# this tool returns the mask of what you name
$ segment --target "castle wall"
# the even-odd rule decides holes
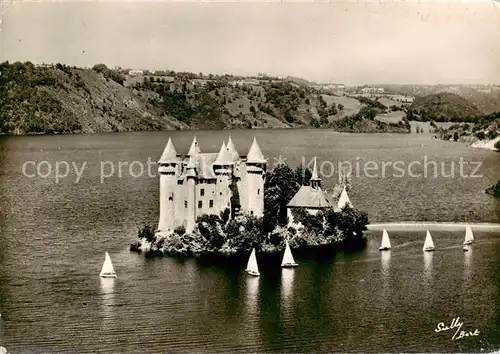
[[[197,184],[196,189],[196,202],[197,216],[205,214],[218,214],[217,205],[217,199],[216,190],[217,184],[212,180],[204,180],[206,181]]]

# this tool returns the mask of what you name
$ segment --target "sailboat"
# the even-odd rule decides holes
[[[423,248],[423,251],[434,251],[435,249],[434,244],[430,233],[427,229],[426,237]]]
[[[387,250],[391,249],[391,246],[389,236],[386,230],[384,228],[382,238],[381,245],[379,248],[380,251]]]
[[[470,226],[466,226],[465,240],[463,244],[465,245],[469,245],[473,243],[474,239],[473,233],[471,228]]]
[[[107,251],[105,254],[105,259],[100,275],[100,277],[107,278],[116,278],[116,274],[109,255]]]
[[[256,255],[255,248],[253,248],[249,259],[247,265],[246,272],[251,275],[255,276],[259,276],[260,274],[258,268]]]
[[[295,267],[299,266],[298,265],[295,261],[291,252],[290,246],[289,245],[287,240],[286,242],[286,246],[282,262],[281,267],[288,268]]]

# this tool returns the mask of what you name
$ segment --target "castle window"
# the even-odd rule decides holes
[[[222,192],[220,192],[221,197],[222,196]]]
[[[260,195],[260,189],[258,189],[257,194]]]
[[[202,208],[202,201],[198,201],[198,208]]]
[[[171,195],[169,197],[169,201],[173,201],[174,199],[174,195],[172,192]]]
[[[200,189],[200,196],[204,196],[204,189]]]
[[[184,201],[184,205],[186,209],[188,205],[187,201]]]
[[[250,215],[253,215],[255,213],[252,211],[250,211]]]
[[[209,207],[212,208],[213,208],[214,204],[214,202],[215,201],[211,200],[209,202]]]

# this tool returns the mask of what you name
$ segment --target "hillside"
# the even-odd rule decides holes
[[[477,106],[461,96],[453,93],[443,92],[416,98],[414,102],[408,107],[407,116],[409,120],[435,121],[442,122],[455,122],[462,121],[470,117],[478,117],[484,114]]]
[[[228,75],[219,76],[188,73],[165,72],[145,75],[130,76],[126,70],[112,70],[101,64],[96,65],[91,69],[76,68],[60,64],[41,67],[28,63],[5,63],[0,64],[0,134],[22,135],[27,134],[93,133],[100,132],[187,129],[276,128],[311,127],[333,128],[343,131],[367,132],[406,131],[400,128],[405,124],[374,122],[372,116],[358,113],[367,105],[356,100],[324,95],[309,86],[307,81],[296,78],[279,79],[275,78],[245,78]]]
[[[477,118],[476,122],[470,123],[454,124],[447,128],[438,128],[435,124],[434,126],[436,137],[445,140],[450,140],[464,142],[468,143],[473,147],[492,149],[498,149],[500,144],[497,143],[500,139],[500,112]]]

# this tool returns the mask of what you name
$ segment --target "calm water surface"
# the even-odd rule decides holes
[[[243,273],[244,264],[227,267],[202,265],[193,260],[181,261],[169,258],[148,258],[128,252],[128,244],[135,239],[137,228],[145,223],[156,223],[158,211],[158,178],[145,175],[135,178],[124,167],[121,174],[100,181],[100,162],[139,161],[145,165],[149,157],[156,162],[170,135],[179,153],[188,150],[193,132],[168,132],[46,137],[17,137],[0,139],[0,343],[13,353],[66,351],[71,352],[262,351],[359,351],[363,352],[438,351],[478,351],[482,348],[500,347],[500,233],[476,231],[476,242],[470,252],[462,252],[463,232],[434,232],[433,236],[438,249],[434,254],[423,255],[421,251],[425,232],[391,232],[392,252],[381,255],[378,250],[380,234],[370,231],[371,239],[366,249],[358,252],[333,254],[327,259],[298,258],[299,268],[283,271],[278,267],[261,269],[261,278],[249,278]],[[481,191],[500,177],[500,154],[418,136],[337,134],[327,131],[286,131],[231,131],[232,138],[241,154],[246,153],[255,133],[264,153],[271,161],[280,154],[296,165],[302,156],[335,162],[341,160],[407,161],[422,160],[424,155],[437,161],[480,161],[482,178],[353,178],[352,202],[369,213],[372,223],[406,220],[500,222],[500,205]],[[88,163],[80,181],[76,183],[74,170],[56,184],[54,178],[27,178],[21,173],[22,163],[30,160],[37,161]],[[480,336],[452,341],[453,332],[434,333],[437,322],[449,322],[460,315],[464,330],[480,330]],[[196,132],[202,150],[216,152],[229,132]],[[104,257],[104,249],[110,252],[119,278],[102,281],[98,276]],[[336,180],[324,178],[323,183],[328,189]]]

